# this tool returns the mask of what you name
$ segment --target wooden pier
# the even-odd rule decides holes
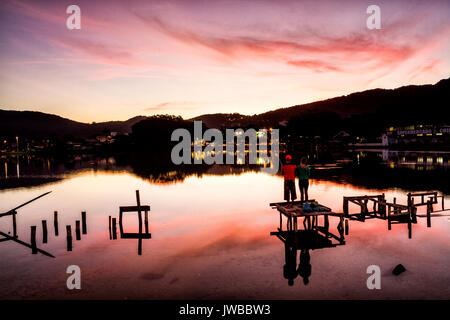
[[[438,204],[438,199],[441,198],[441,212],[445,211],[444,200],[444,196],[440,195],[436,192],[424,192],[420,193],[407,193],[407,205],[397,203],[397,199],[394,197],[392,202],[387,202],[386,198],[384,193],[379,195],[370,195],[346,197],[343,198],[343,207],[344,217],[350,219],[364,222],[367,219],[375,218],[380,219],[387,220],[388,230],[391,230],[393,224],[408,224],[408,237],[412,238],[412,224],[417,224],[417,207],[422,206],[427,206],[427,226],[431,227],[431,214],[437,212],[433,208],[433,204]],[[353,204],[359,207],[359,212],[353,213],[349,213],[349,204]]]
[[[412,239],[412,225],[417,223],[417,217],[426,217],[427,221],[427,227],[431,227],[431,220],[432,216],[442,216],[439,214],[432,215],[434,213],[446,211],[444,203],[444,196],[437,193],[439,192],[423,192],[419,193],[407,193],[407,204],[397,203],[397,199],[394,196],[392,202],[388,202],[384,193],[375,195],[349,196],[343,196],[343,213],[332,212],[332,210],[324,205],[318,204],[319,210],[307,211],[306,213],[303,209],[304,202],[299,201],[270,203],[270,205],[273,209],[277,209],[280,215],[280,225],[278,229],[281,232],[283,228],[283,216],[286,216],[286,223],[287,231],[298,231],[298,218],[304,218],[303,222],[305,229],[317,226],[322,230],[328,231],[329,223],[328,216],[334,216],[339,217],[338,229],[341,235],[339,239],[344,239],[343,231],[347,236],[349,232],[349,221],[351,220],[363,222],[367,219],[379,219],[387,221],[388,230],[392,230],[392,225],[397,224],[407,224],[408,230],[408,237]],[[417,208],[420,206],[426,206],[427,210],[426,215],[417,215]],[[434,210],[433,205],[439,204],[439,199],[441,199],[441,210]],[[355,212],[351,213],[348,207],[352,204],[358,208]],[[323,226],[318,226],[318,221],[319,217],[323,217]],[[314,202],[314,199],[308,202]]]
[[[318,210],[312,211],[304,211],[303,206],[305,202],[299,201],[289,202],[270,203],[271,208],[279,210],[280,224],[278,230],[279,232],[283,232],[283,216],[287,218],[286,225],[287,232],[296,232],[299,230],[298,225],[298,218],[304,218],[303,223],[305,230],[316,230],[321,232],[328,238],[333,238],[342,244],[345,243],[344,238],[344,215],[341,213],[336,213],[326,206],[319,204],[318,206]],[[340,235],[337,236],[329,232],[329,217],[331,216],[339,217],[339,222],[337,228]],[[319,222],[319,217],[323,217],[323,223],[321,226]],[[311,200],[307,202],[315,202]]]

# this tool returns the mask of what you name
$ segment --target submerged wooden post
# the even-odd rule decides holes
[[[345,219],[345,235],[348,235],[349,233],[349,223],[348,219]]]
[[[117,233],[116,218],[112,218],[112,234],[113,240],[116,240],[117,238]]]
[[[36,226],[31,226],[31,240],[32,254],[37,254],[38,250],[37,252],[36,239]]]
[[[46,220],[42,220],[43,237],[42,243],[47,243],[47,237],[48,233],[47,226],[47,222]]]
[[[427,227],[431,227],[431,213],[433,209],[432,208],[432,202],[429,200],[427,203]]]
[[[67,240],[67,251],[72,251],[72,239],[71,226],[69,225],[66,226]]]
[[[76,232],[76,240],[81,240],[80,225],[80,221],[78,220],[76,220],[76,228],[75,226]]]
[[[54,211],[54,228],[55,236],[58,236],[59,235],[58,224],[58,215],[57,211]]]
[[[83,234],[87,234],[87,228],[86,217],[86,213],[84,210],[82,213],[81,211],[82,223],[82,232]]]

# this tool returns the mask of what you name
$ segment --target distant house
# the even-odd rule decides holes
[[[444,144],[448,145],[450,142],[450,125],[439,125],[420,124],[416,125],[413,125],[401,127],[390,127],[386,129],[385,138],[387,145],[411,145],[415,144],[420,145],[439,145]]]

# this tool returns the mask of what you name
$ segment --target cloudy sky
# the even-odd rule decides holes
[[[133,116],[166,113],[181,115],[186,118],[206,113],[225,112],[252,114],[378,87],[393,88],[403,85],[433,83],[450,76],[450,1],[371,1],[227,0],[151,1],[145,0],[109,1],[77,0],[68,2],[63,0],[44,1],[1,0],[0,8],[0,109],[34,110],[52,113],[83,122],[127,119]],[[381,30],[370,30],[366,27],[367,7],[376,3],[381,9]],[[81,30],[68,30],[66,7],[76,3],[81,9]]]

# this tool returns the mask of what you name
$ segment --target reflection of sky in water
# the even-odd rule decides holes
[[[205,175],[201,178],[189,177],[183,183],[165,184],[152,184],[128,173],[84,172],[56,183],[34,188],[0,191],[0,211],[5,211],[46,191],[53,190],[51,194],[21,209],[17,218],[19,238],[29,242],[31,225],[38,225],[38,247],[55,254],[56,259],[30,254],[30,250],[12,242],[0,243],[0,282],[2,286],[1,298],[273,298],[293,299],[310,298],[450,298],[448,266],[450,266],[450,222],[448,217],[432,218],[432,229],[427,229],[425,218],[419,218],[419,223],[413,226],[413,239],[408,239],[406,225],[395,225],[388,233],[386,221],[350,222],[350,233],[344,246],[311,251],[312,276],[307,287],[298,279],[293,287],[287,287],[287,280],[283,278],[284,246],[277,238],[268,235],[278,227],[278,214],[268,204],[282,200],[282,177],[247,172],[239,176],[223,176]],[[108,240],[108,216],[118,217],[119,206],[136,205],[135,192],[139,188],[142,204],[150,204],[149,222],[152,240],[143,240],[143,256],[137,256],[137,240],[131,239]],[[396,190],[370,190],[329,182],[311,180],[309,196],[341,213],[343,196],[371,194],[385,192],[389,201],[396,196],[399,203],[406,203],[405,192]],[[81,218],[80,211],[87,211],[88,233],[81,241],[74,241],[72,252],[65,252],[65,226]],[[78,292],[68,291],[65,286],[67,275],[64,268],[72,264],[80,265],[82,272],[82,290]],[[380,265],[383,274],[381,291],[369,291],[366,287],[366,267],[372,264]],[[127,212],[123,223],[128,232],[137,232],[139,221]],[[48,220],[49,244],[41,244],[41,219]],[[390,270],[398,263],[404,264],[409,271],[398,277],[390,276]],[[59,211],[59,238],[53,235],[53,210]],[[0,231],[11,231],[11,218],[0,218]],[[331,217],[330,228],[336,228],[337,220]]]

